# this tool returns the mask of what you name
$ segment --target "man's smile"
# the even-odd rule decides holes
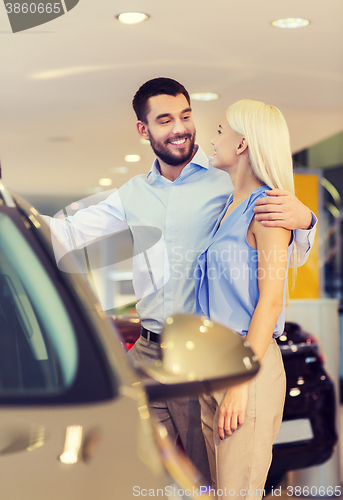
[[[174,145],[172,146],[180,147],[184,147],[187,141],[188,137],[184,137],[182,138],[175,139],[171,140],[168,140],[168,143]]]

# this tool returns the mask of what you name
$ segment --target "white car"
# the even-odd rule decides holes
[[[251,378],[258,371],[258,364],[250,348],[231,332],[200,318],[182,316],[171,318],[165,334],[167,344],[173,347],[167,350],[161,366],[152,365],[139,373],[130,368],[116,332],[76,269],[74,273],[64,273],[57,268],[49,239],[49,230],[33,207],[0,184],[0,483],[1,498],[5,500],[95,500],[109,500],[162,495],[172,498],[196,498],[206,490],[197,472],[183,455],[177,454],[167,438],[165,428],[154,421],[149,412],[146,391],[151,399],[166,396],[196,393]],[[176,358],[178,362],[177,373],[173,368]],[[195,349],[189,349],[190,341]]]

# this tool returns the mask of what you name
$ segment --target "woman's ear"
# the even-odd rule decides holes
[[[238,156],[239,155],[241,154],[248,149],[248,145],[247,141],[245,137],[243,137],[241,138],[236,150]]]
[[[149,140],[149,136],[147,126],[148,125],[141,121],[137,121],[136,126],[137,129],[140,136],[147,140]]]

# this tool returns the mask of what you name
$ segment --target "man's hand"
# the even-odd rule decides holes
[[[261,198],[256,201],[256,205],[254,209],[255,215],[256,213],[255,219],[261,221],[262,225],[272,227],[281,227],[289,230],[300,229],[309,229],[312,221],[312,214],[308,207],[301,202],[297,197],[286,191],[278,189],[266,190],[267,198]]]
[[[219,409],[218,427],[219,437],[223,440],[227,434],[229,437],[240,426],[244,424],[245,413],[248,399],[248,395],[249,383],[245,383],[229,388],[228,389]]]

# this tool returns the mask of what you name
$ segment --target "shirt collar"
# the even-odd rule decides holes
[[[178,179],[184,178],[190,174],[194,169],[203,168],[208,169],[210,165],[209,159],[203,151],[199,145],[195,145],[195,150],[196,152],[191,161],[185,166],[180,175]],[[160,172],[160,168],[159,163],[156,157],[149,172],[147,175],[147,178],[151,184],[158,179],[164,180],[169,183],[172,182],[163,177]]]

